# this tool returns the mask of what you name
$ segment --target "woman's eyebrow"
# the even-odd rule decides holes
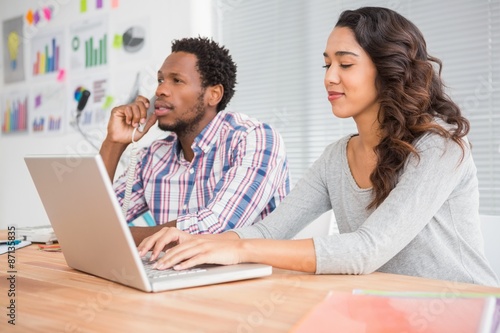
[[[359,57],[359,55],[353,52],[347,51],[339,51],[335,52],[335,55],[338,56],[351,55],[357,57]]]
[[[338,56],[353,55],[351,56],[359,57],[359,55],[353,52],[347,51],[339,51],[335,52],[335,55]],[[325,52],[323,52],[323,56],[326,58],[328,58],[329,57],[327,53]]]

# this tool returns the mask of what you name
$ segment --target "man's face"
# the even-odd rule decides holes
[[[158,86],[156,92],[157,99],[155,103],[155,113],[158,118],[158,124],[159,128],[165,131],[172,131],[176,133],[180,136],[187,134],[192,134],[197,135],[215,115],[206,113],[205,89],[202,86],[200,74],[197,69],[197,57],[193,54],[182,52],[174,52],[166,58],[158,73]]]

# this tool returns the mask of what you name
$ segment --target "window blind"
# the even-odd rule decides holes
[[[277,0],[215,0],[218,34],[215,38],[228,47],[238,67],[238,83],[236,93],[228,109],[248,114],[270,124],[279,130],[285,141],[288,154],[293,185],[320,155],[327,145],[347,134],[356,132],[354,121],[350,119],[339,119],[333,116],[323,83],[324,72],[322,54],[325,48],[327,38],[342,11],[363,6],[382,6],[394,9],[414,22],[422,31],[426,39],[429,53],[443,60],[443,78],[448,88],[447,92],[462,108],[465,115],[472,123],[469,138],[473,145],[473,155],[477,166],[481,199],[480,214],[500,215],[500,82],[500,0],[449,0],[438,2],[427,0],[385,1]]]

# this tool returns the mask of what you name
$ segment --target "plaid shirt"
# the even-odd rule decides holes
[[[241,114],[221,111],[216,116],[195,139],[192,145],[194,156],[191,162],[185,159],[176,135],[172,133],[164,139],[154,141],[150,146],[141,150],[138,154],[134,183],[126,220],[130,222],[149,210],[156,224],[160,225],[173,220],[177,220],[177,228],[193,234],[204,233],[220,233],[227,230],[253,224],[268,215],[290,191],[289,174],[284,143],[279,133],[267,125]],[[122,203],[126,185],[127,171],[113,184],[120,203]]]

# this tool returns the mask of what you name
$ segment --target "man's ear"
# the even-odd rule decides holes
[[[220,102],[222,98],[224,93],[224,89],[222,85],[223,84],[216,84],[218,85],[211,86],[207,88],[207,94],[206,96],[208,101],[208,105],[211,106],[215,106]]]

